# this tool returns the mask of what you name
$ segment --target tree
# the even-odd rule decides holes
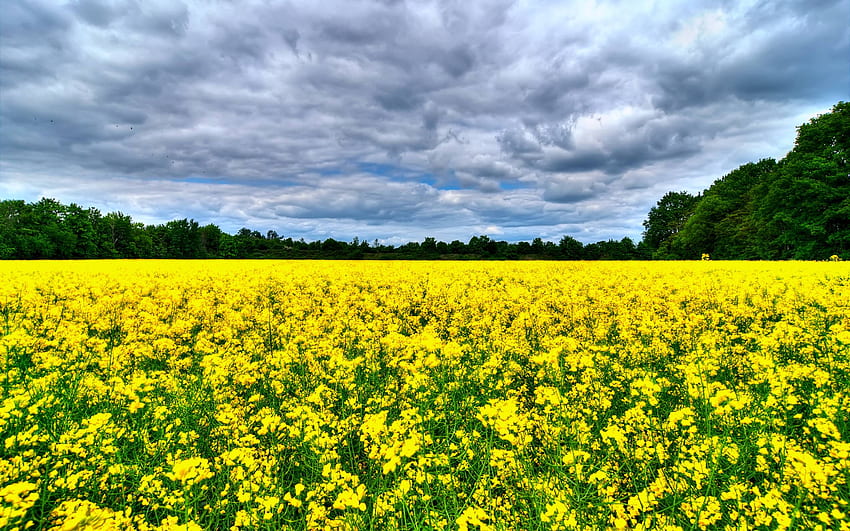
[[[321,249],[329,253],[335,253],[341,250],[347,246],[345,242],[341,242],[336,240],[332,238],[328,238],[321,243]]]
[[[530,252],[535,255],[542,255],[544,251],[544,243],[541,237],[535,237],[532,241],[530,249]]]
[[[618,259],[623,260],[633,260],[639,258],[637,247],[632,239],[628,237],[623,237],[617,244]]]
[[[239,251],[238,244],[235,237],[226,233],[222,233],[219,244],[219,256],[222,258],[235,258],[239,257]]]
[[[64,224],[67,211],[65,206],[53,199],[44,198],[35,203],[29,204],[22,201],[4,201],[0,213],[0,256],[8,258],[40,259],[72,257],[76,244],[76,236]]]
[[[480,257],[490,257],[495,255],[497,247],[496,242],[492,240],[486,235],[479,236],[472,236],[467,245],[467,251]]]
[[[134,239],[134,229],[131,217],[120,212],[110,212],[98,220],[97,227],[98,256],[102,258],[137,258],[137,254]]]
[[[637,249],[633,241],[629,237],[625,237],[619,241],[611,239],[592,243],[584,247],[585,258],[593,260],[630,260],[638,258],[638,254]]]
[[[431,237],[426,237],[420,245],[420,250],[423,255],[429,257],[433,257],[437,255],[437,243],[435,238]]]
[[[205,254],[200,227],[196,221],[184,218],[179,220],[172,220],[158,227],[159,245],[161,254],[168,258],[204,258]],[[135,245],[131,252],[136,252]]]
[[[670,192],[651,210],[644,224],[646,230],[639,251],[650,250],[656,258],[697,258],[704,252],[715,258],[750,259],[824,259],[834,254],[850,259],[850,103],[838,102],[830,112],[816,117],[799,127],[794,147],[780,162],[769,159],[743,165],[716,181],[702,195],[695,198],[687,194]]]
[[[671,192],[664,195],[649,212],[647,218],[643,223],[645,230],[643,234],[643,243],[656,254],[662,256],[668,253],[670,239],[682,229],[699,201],[699,196],[694,196],[687,192]]]
[[[823,114],[798,127],[798,133],[794,147],[780,164],[772,181],[764,189],[755,206],[755,214],[761,223],[759,237],[767,245],[767,258],[823,259],[833,254],[845,256],[850,255],[850,164],[850,103],[838,102],[829,113]]]
[[[85,258],[89,259],[98,257],[98,240],[97,227],[101,220],[101,214],[97,209],[93,208],[84,209],[75,203],[72,203],[67,207],[64,222],[65,227],[75,236],[75,246],[71,254],[72,258]]]
[[[516,251],[518,256],[522,256],[531,254],[531,245],[526,241],[520,241],[516,243]]]
[[[583,244],[574,238],[566,235],[561,238],[558,245],[560,257],[569,260],[580,260],[583,256]]]
[[[717,180],[706,190],[682,229],[671,240],[670,247],[675,255],[694,259],[706,252],[716,259],[746,259],[757,258],[759,254],[756,230],[757,221],[753,217],[753,201],[762,186],[770,181],[777,167],[777,163],[772,159],[764,159],[756,163],[748,163],[743,165]]]
[[[221,246],[223,234],[219,227],[213,224],[208,224],[199,228],[200,247],[201,246],[203,257],[212,257],[217,258],[222,256],[221,251]]]
[[[448,244],[450,254],[458,255],[465,254],[467,250],[467,246],[462,241],[458,240],[454,240]]]
[[[33,230],[48,242],[50,253],[42,258],[72,258],[76,243],[76,236],[66,227],[65,222],[67,211],[67,207],[55,199],[43,198],[31,206]]]
[[[26,203],[22,200],[5,200],[0,203],[0,259],[20,258],[20,237],[19,230],[21,214],[26,207]]]

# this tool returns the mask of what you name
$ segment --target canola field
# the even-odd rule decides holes
[[[0,529],[137,530],[259,529],[648,530],[850,529],[850,263],[661,263],[176,261],[0,262]]]

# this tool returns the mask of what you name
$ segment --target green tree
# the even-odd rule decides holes
[[[202,242],[202,235],[199,225],[195,220],[185,219],[168,221],[165,225],[165,243],[167,256],[173,258],[189,258],[191,259],[204,257],[205,253]]]
[[[76,237],[62,224],[66,214],[66,207],[54,199],[43,198],[36,203],[28,204],[22,201],[15,201],[6,204],[3,224],[10,233],[3,237],[4,241],[3,246],[8,249],[3,252],[17,258],[34,259],[68,258],[76,246]],[[13,249],[10,254],[9,247]]]
[[[638,255],[636,247],[633,241],[629,237],[625,237],[619,241],[611,239],[592,243],[584,247],[584,254],[586,259],[595,260],[629,260],[636,259]]]
[[[850,103],[838,102],[829,113],[823,114],[798,127],[798,133],[793,150],[781,162],[772,181],[763,188],[763,194],[757,202],[755,216],[761,223],[759,236],[766,246],[766,258],[824,259],[834,253],[846,258],[850,253]]]
[[[468,250],[466,244],[459,240],[454,240],[448,244],[449,252],[454,255],[460,255],[465,254]]]
[[[564,235],[558,243],[560,257],[569,260],[580,260],[583,256],[583,244],[571,236]]]
[[[131,217],[120,212],[110,212],[98,220],[96,228],[99,258],[136,258],[136,252],[133,235],[134,231]]]
[[[5,200],[0,203],[0,259],[7,259],[20,258],[19,250],[20,248],[20,220],[22,213],[27,206],[23,200]]]
[[[431,237],[426,237],[420,245],[420,251],[424,257],[429,257],[433,258],[438,254],[437,247],[437,242],[435,238]]]
[[[207,224],[199,229],[200,246],[201,246],[203,257],[217,258],[222,257],[221,246],[223,233],[219,227],[213,224]],[[274,239],[280,239],[276,235]]]
[[[537,237],[532,240],[531,244],[530,249],[531,254],[538,255],[542,255],[544,252],[544,243],[541,237]]]
[[[480,235],[471,237],[466,247],[467,251],[480,257],[490,257],[494,255],[496,251],[496,242],[492,240],[486,235]]]
[[[97,227],[101,220],[101,214],[98,209],[94,208],[86,209],[72,202],[66,209],[64,224],[68,231],[72,233],[75,237],[75,246],[71,253],[71,257],[89,259],[98,257],[98,238]]]
[[[764,159],[756,163],[744,164],[716,181],[705,191],[681,230],[672,239],[669,246],[674,254],[681,257],[696,259],[706,252],[716,259],[747,259],[758,258],[760,253],[757,237],[757,221],[753,216],[753,208],[754,200],[762,186],[770,181],[777,167],[777,163],[772,159]]]
[[[699,196],[694,196],[687,192],[671,192],[664,195],[649,212],[647,218],[643,223],[645,230],[643,234],[643,242],[653,253],[654,257],[665,257],[670,255],[669,243],[672,237],[678,233],[683,227],[699,201]]]

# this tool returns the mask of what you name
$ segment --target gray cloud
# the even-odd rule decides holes
[[[692,2],[685,5],[600,2],[591,11],[574,2],[350,1],[270,3],[73,0],[63,5],[45,0],[12,0],[0,20],[0,196],[36,200],[41,195],[118,210],[150,222],[188,216],[235,230],[244,225],[298,236],[420,239],[426,235],[464,239],[482,231],[507,240],[569,233],[586,241],[640,235],[640,220],[665,190],[686,188],[697,192],[741,163],[768,156],[781,157],[792,145],[795,126],[845,97],[850,86],[850,32],[847,27],[850,2],[843,0],[732,3]]]
[[[284,40],[289,47],[296,56],[300,56],[298,48],[298,41],[300,38],[300,34],[297,29],[286,29],[282,31],[282,36]]]
[[[654,103],[661,109],[675,111],[692,106],[699,106],[731,96],[743,102],[763,100],[782,102],[790,99],[809,100],[822,98],[835,101],[846,96],[850,83],[850,67],[847,62],[850,39],[847,22],[850,10],[846,2],[824,0],[820,2],[760,2],[737,17],[729,16],[723,18],[743,38],[738,41],[711,39],[692,42],[697,61],[687,55],[673,58],[657,65],[658,93]]]
[[[70,7],[73,13],[89,24],[100,27],[106,27],[115,19],[120,15],[120,11],[107,2],[103,2],[96,0],[78,0],[71,3]]]

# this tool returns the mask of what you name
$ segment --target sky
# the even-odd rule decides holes
[[[363,240],[397,244],[432,237],[447,242],[483,234],[499,241],[559,240],[565,234],[586,243],[628,237],[639,242],[647,212],[668,191],[699,192],[740,165],[767,157],[782,158],[793,146],[796,127],[850,96],[850,0],[669,1],[345,0],[301,1],[5,0],[0,21],[0,199],[37,200],[42,197],[128,215],[145,224],[187,218],[233,233],[243,227],[308,240]]]

